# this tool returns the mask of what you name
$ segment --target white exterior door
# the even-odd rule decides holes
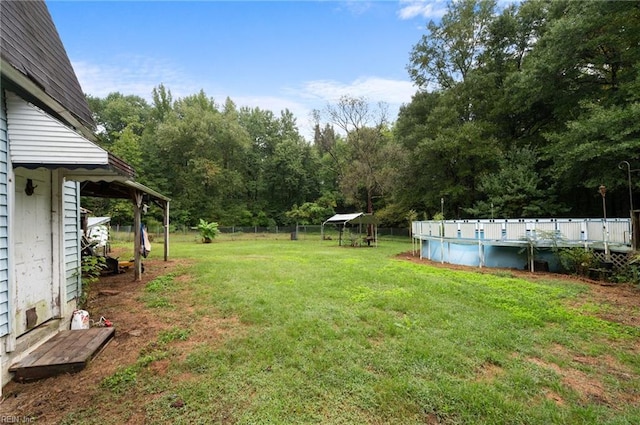
[[[13,212],[13,235],[15,244],[14,259],[15,292],[13,300],[15,306],[14,317],[16,336],[22,335],[30,329],[52,318],[55,307],[59,302],[59,290],[55,288],[53,283],[52,234],[52,200],[51,173],[47,170],[26,170],[18,169],[15,173],[15,204]],[[24,191],[30,178],[34,189],[30,196]]]

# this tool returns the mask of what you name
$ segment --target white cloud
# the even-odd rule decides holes
[[[279,116],[281,111],[287,109],[295,116],[301,134],[309,140],[313,137],[313,123],[311,117],[311,113],[314,109],[322,111],[330,104],[337,103],[342,96],[347,96],[367,99],[371,103],[385,102],[388,106],[389,118],[395,120],[401,104],[409,103],[417,88],[409,81],[386,79],[378,77],[361,77],[349,83],[330,80],[320,80],[308,81],[297,87],[287,87],[269,96],[223,95],[230,97],[237,106],[258,107],[264,110],[271,110],[275,116]],[[214,96],[218,102],[223,101],[223,96]]]
[[[358,0],[357,1],[351,0],[352,1],[347,1],[342,4],[353,14],[356,15],[360,15],[366,12],[372,7],[372,3],[368,1]]]
[[[119,92],[125,95],[137,95],[147,100],[151,100],[152,89],[162,83],[171,90],[174,98],[195,93],[200,90],[193,85],[183,83],[189,80],[181,70],[170,63],[148,58],[136,56],[137,57],[123,57],[117,58],[110,62],[98,65],[84,61],[73,61],[72,65],[84,92],[97,97],[104,97],[113,92]]]
[[[259,107],[260,109],[271,110],[274,114],[279,115],[281,111],[287,109],[291,111],[298,110],[305,108],[304,104],[289,98],[274,96],[244,96],[220,95],[219,97],[215,97],[217,102],[220,103],[228,97],[235,103],[238,108],[244,106],[252,108]]]
[[[329,104],[335,104],[343,96],[363,98],[372,103],[384,102],[388,107],[389,118],[394,121],[401,105],[410,102],[417,89],[411,82],[402,80],[395,80],[376,77],[361,77],[349,83],[345,83],[331,80],[315,80],[304,83],[302,87],[286,89],[286,95],[292,98],[297,98],[302,105],[306,106],[306,110],[301,108],[299,113],[290,108],[298,118],[298,123],[304,135],[312,136],[311,126],[310,119],[310,114],[313,109],[324,111]]]
[[[421,17],[427,19],[439,19],[447,12],[447,4],[445,0],[400,0],[400,10],[398,11],[398,15],[401,19],[406,20]]]
[[[299,94],[304,98],[331,103],[335,102],[343,96],[359,97],[363,97],[373,102],[377,102],[382,101],[391,104],[395,104],[399,105],[411,101],[411,96],[415,93],[416,88],[411,82],[402,80],[394,80],[377,77],[361,77],[350,83],[344,83],[328,80],[319,80],[306,82]]]

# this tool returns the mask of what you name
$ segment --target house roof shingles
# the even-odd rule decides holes
[[[44,1],[3,0],[0,6],[0,54],[2,59],[41,88],[52,98],[67,109],[84,125],[91,130],[95,127],[91,112],[47,7]]]
[[[27,78],[67,111],[92,134],[95,127],[91,111],[44,0],[0,0],[0,54],[3,64],[9,64],[13,69]],[[135,176],[135,171],[128,163],[108,152],[108,167],[128,180],[122,182],[114,181],[110,183],[102,182],[113,188],[117,188],[119,192],[113,191],[113,196],[127,198],[133,189],[150,195],[154,199],[169,202],[168,198],[132,180]],[[30,100],[34,99],[26,89],[19,87],[19,82],[13,81],[14,85]],[[81,181],[85,181],[85,185],[95,183],[86,181],[86,175],[80,175]],[[59,118],[63,118],[58,111],[48,110]],[[3,84],[5,78],[10,79],[3,68],[2,73]],[[107,196],[97,190],[93,196]],[[47,109],[47,105],[37,104],[39,108]],[[42,164],[27,164],[35,167]]]

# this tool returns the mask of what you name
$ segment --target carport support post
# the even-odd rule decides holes
[[[134,281],[141,281],[141,256],[140,252],[141,244],[141,218],[142,200],[143,196],[141,192],[136,191],[134,194],[134,264]]]
[[[375,245],[377,248],[378,244],[378,227],[377,222],[374,226],[374,233]]]

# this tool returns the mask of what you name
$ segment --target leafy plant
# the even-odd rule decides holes
[[[595,262],[593,251],[585,249],[581,247],[574,247],[572,248],[560,248],[557,252],[558,258],[563,269],[569,272],[580,275],[584,275],[588,274],[590,266],[591,268]]]
[[[563,240],[564,238],[561,233],[551,230],[534,229],[534,231],[521,238],[521,240],[526,241],[527,245],[519,250],[519,254],[526,252],[528,257],[527,263],[534,267],[534,262],[538,257],[541,245],[544,247],[550,245],[552,252],[557,256],[559,251],[558,242]]]
[[[351,246],[355,247],[356,246],[361,246],[362,244],[362,238],[359,234],[354,232],[350,232],[349,234],[349,238]]]
[[[617,282],[632,283],[637,285],[640,284],[640,253],[632,254],[626,266],[619,270],[614,274],[613,279]]]
[[[435,221],[440,221],[439,230],[439,236],[444,236],[444,225],[443,221],[445,220],[445,217],[443,213],[441,212],[437,212],[439,213],[434,214],[432,220]]]
[[[319,202],[306,202],[301,205],[294,204],[291,210],[287,211],[284,215],[294,223],[298,223],[306,225],[320,223],[325,219],[333,215],[334,214],[334,210],[333,206],[324,204]]]
[[[174,308],[173,304],[166,295],[175,288],[174,281],[175,275],[173,274],[162,275],[147,283],[144,289],[144,294],[139,298],[147,308]]]
[[[216,222],[208,222],[202,219],[199,219],[199,223],[196,227],[200,233],[203,239],[203,243],[209,243],[219,234],[218,223]]]
[[[417,220],[418,214],[414,209],[410,209],[405,216],[405,220],[408,222],[408,226],[410,234],[410,236],[414,236],[412,234],[413,230],[412,227],[412,223]]]
[[[91,255],[82,256],[81,263],[81,272],[82,290],[78,300],[78,307],[82,309],[85,305],[87,300],[87,295],[91,284],[96,282],[100,276],[101,272],[106,268],[106,261],[104,257],[93,256]]]

